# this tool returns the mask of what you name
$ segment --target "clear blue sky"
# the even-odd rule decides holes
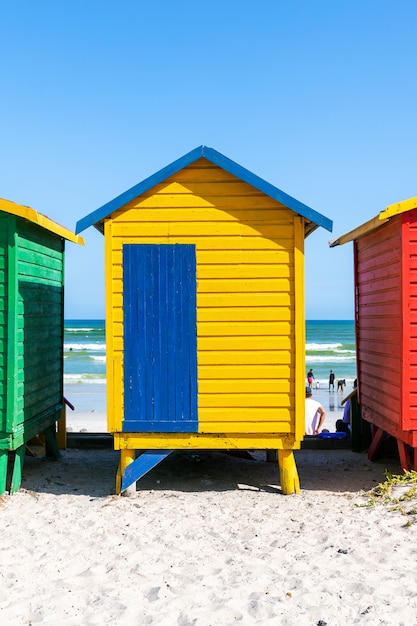
[[[353,275],[352,244],[329,250],[327,242],[372,218],[389,204],[417,195],[417,47],[416,42],[417,2],[410,0],[267,0],[177,1],[35,0],[0,2],[1,132],[0,173],[0,197],[28,205],[74,231],[78,220],[200,144],[207,144],[335,222],[332,234],[320,228],[306,240],[306,318],[311,319],[353,319]],[[94,228],[85,231],[86,248],[67,243],[66,318],[104,318],[104,269],[103,238]]]

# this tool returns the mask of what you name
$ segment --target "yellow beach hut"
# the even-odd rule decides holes
[[[200,146],[77,222],[77,234],[93,224],[104,235],[106,278],[107,399],[108,429],[114,436],[114,445],[121,453],[115,491],[124,491],[175,449],[277,449],[283,493],[300,491],[293,450],[299,448],[304,435],[305,373],[304,239],[319,226],[331,231],[333,222],[209,147]]]

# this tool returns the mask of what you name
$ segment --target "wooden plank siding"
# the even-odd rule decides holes
[[[17,289],[16,300],[17,304],[16,351],[15,380],[17,394],[13,420],[15,425],[25,422],[49,410],[55,411],[62,402],[63,390],[63,293],[64,265],[64,241],[55,235],[18,217],[16,238],[17,260]]]
[[[399,220],[392,220],[368,235],[355,241],[357,358],[358,376],[360,383],[360,402],[366,409],[366,418],[376,425],[393,434],[398,431],[399,417],[402,411],[401,384],[403,363],[402,342],[402,270],[401,233]]]
[[[403,406],[401,426],[403,430],[417,431],[417,209],[402,214],[403,267],[404,266],[402,287],[403,291],[403,336],[402,340],[403,358],[402,402]]]
[[[6,432],[7,428],[7,405],[6,400],[7,378],[7,356],[6,349],[8,332],[7,325],[7,314],[8,310],[7,303],[7,284],[8,268],[7,255],[9,234],[9,230],[8,226],[9,222],[8,216],[0,215],[0,433]]]
[[[201,159],[127,204],[104,221],[105,234],[107,291],[106,306],[108,362],[108,427],[111,432],[121,431],[123,416],[123,330],[123,291],[122,244],[195,244],[197,268],[197,340],[199,433],[295,433],[295,423],[296,340],[295,287],[296,282],[294,248],[302,246],[298,253],[304,253],[303,221],[294,212],[208,161]],[[302,388],[304,363],[298,363],[297,367]],[[303,272],[296,280],[303,282]]]

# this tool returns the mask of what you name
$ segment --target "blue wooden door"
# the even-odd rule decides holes
[[[124,361],[124,432],[198,432],[197,403],[196,307],[196,257],[194,245],[184,245],[124,244],[123,249]]]

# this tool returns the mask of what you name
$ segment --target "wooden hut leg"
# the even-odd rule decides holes
[[[116,478],[116,493],[119,494],[121,493],[121,489],[123,476],[126,469],[129,465],[135,461],[136,451],[127,449],[120,449],[120,460]],[[126,490],[128,496],[131,491],[136,491],[136,485],[134,482],[132,489]]]
[[[25,443],[16,450],[13,466],[13,470],[11,480],[10,490],[10,494],[14,493],[20,489],[23,471],[23,467],[24,463],[26,446]]]
[[[0,495],[2,495],[6,492],[7,480],[8,458],[9,455],[8,450],[0,450]]]
[[[65,401],[61,411],[61,418],[57,422],[57,430],[56,434],[58,449],[66,449],[67,445],[66,424],[66,406]]]
[[[300,493],[300,488],[299,479],[294,457],[292,450],[278,450],[278,462],[280,471],[281,483],[281,488],[284,494],[287,495],[295,493]]]
[[[57,444],[56,431],[55,422],[46,428],[44,432],[45,436],[46,450],[46,456],[54,458],[57,460],[61,458],[61,455]]]
[[[403,471],[408,471],[412,469],[412,466],[409,447],[404,442],[397,438],[397,443],[399,454],[400,464]]]
[[[385,431],[378,427],[374,427],[372,434],[372,441],[369,447],[368,452],[368,459],[371,461],[375,459],[378,453],[380,446],[385,435]]]

